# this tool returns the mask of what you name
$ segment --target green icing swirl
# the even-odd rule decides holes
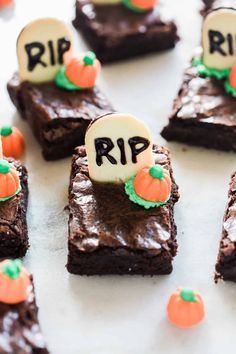
[[[224,85],[226,92],[234,97],[236,97],[236,90],[235,88],[231,86],[229,79],[227,79],[224,84]]]
[[[0,198],[0,202],[4,202],[10,199],[20,193],[21,189],[21,186],[19,186],[19,187],[16,192],[16,193],[10,196],[4,198]]]
[[[229,74],[231,69],[230,68],[226,69],[220,70],[214,68],[210,68],[204,65],[203,61],[201,57],[194,57],[192,61],[192,66],[197,68],[198,74],[205,77],[214,77],[219,80],[224,78],[228,77]]]
[[[62,66],[59,70],[55,78],[55,82],[58,87],[68,90],[72,91],[73,90],[81,90],[83,89],[78,86],[77,86],[70,81],[68,79],[65,73],[66,67],[64,66]]]
[[[130,201],[131,201],[142,206],[146,209],[148,209],[154,207],[158,207],[162,205],[166,204],[170,197],[170,194],[168,197],[165,201],[161,202],[157,202],[147,201],[142,198],[136,194],[133,183],[135,178],[135,176],[134,176],[128,180],[125,184],[125,191],[126,193],[129,197]]]
[[[148,11],[148,10],[141,9],[137,7],[132,4],[131,0],[123,0],[123,4],[129,9],[135,12],[140,13],[144,13]]]

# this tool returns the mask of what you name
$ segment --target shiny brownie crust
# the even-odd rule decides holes
[[[153,52],[160,51],[173,48],[178,40],[177,29],[176,24],[172,21],[164,19],[161,7],[144,14],[136,13],[127,9],[122,4],[112,5],[101,5],[97,6],[92,4],[91,0],[76,0],[76,16],[73,22],[75,27],[83,36],[102,63],[115,61]]]
[[[10,97],[12,101],[23,118],[27,120],[31,127],[35,136],[42,147],[42,151],[43,155],[46,160],[54,160],[69,156],[71,156],[76,146],[84,144],[84,138],[87,127],[94,119],[101,115],[114,111],[113,108],[98,88],[82,91],[69,91],[58,88],[53,82],[49,83],[37,84],[26,82],[20,82],[17,74],[9,81],[7,86]]]
[[[17,161],[10,159],[8,160],[14,168],[19,172],[21,186],[22,188],[21,192],[12,198],[7,201],[0,203],[0,258],[15,258],[22,257],[25,255],[28,248],[28,236],[26,216],[28,199],[28,174],[26,168]]]
[[[224,216],[222,234],[217,262],[216,265],[216,269],[215,278],[216,282],[220,279],[233,281],[236,282],[236,171],[231,178],[228,196],[227,208]]]
[[[167,141],[177,141],[183,143],[221,150],[230,151],[236,151],[236,99],[226,93],[222,82],[216,79],[200,77],[197,73],[197,68],[191,67],[185,71],[183,82],[173,105],[173,110],[169,119],[169,124],[163,130],[161,134]]]
[[[38,315],[38,308],[36,304],[33,283],[32,281],[31,289],[26,301],[13,305],[11,305],[0,303],[0,353],[25,354],[49,354],[44,341],[40,328],[37,315]]]
[[[69,272],[82,275],[131,274],[153,275],[158,274],[169,274],[172,270],[172,261],[177,252],[176,229],[173,212],[174,205],[179,199],[178,188],[173,178],[168,149],[161,147],[154,146],[154,154],[156,162],[161,164],[170,171],[172,182],[172,188],[171,197],[167,204],[158,208],[145,209],[131,202],[124,191],[124,184],[120,185],[108,183],[96,183],[91,181],[88,174],[86,152],[84,147],[79,147],[73,157],[69,191],[69,239],[68,243],[69,251],[67,268]]]

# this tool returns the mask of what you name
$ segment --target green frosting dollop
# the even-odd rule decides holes
[[[18,194],[19,194],[21,190],[21,186],[19,186],[19,187],[16,192],[16,193],[10,196],[4,198],[0,198],[0,202],[4,202],[12,198]]]
[[[64,66],[62,66],[59,70],[55,78],[55,82],[58,87],[68,90],[82,90],[82,88],[78,86],[77,86],[70,81],[68,79],[65,73],[66,67]]]
[[[146,209],[148,209],[154,207],[158,207],[162,205],[166,204],[170,197],[169,195],[165,201],[161,202],[157,202],[147,201],[142,198],[136,194],[133,183],[135,178],[135,176],[134,176],[128,180],[125,184],[125,191],[126,193],[129,197],[130,201],[134,202],[134,203],[138,204]]]
[[[206,77],[214,77],[219,80],[228,77],[229,74],[231,69],[230,68],[226,69],[220,70],[214,68],[210,68],[204,65],[203,61],[201,57],[194,57],[192,61],[192,66],[197,68],[199,76],[200,75]]]
[[[235,88],[231,86],[229,79],[228,78],[225,82],[224,86],[227,93],[233,96],[234,97],[236,97],[236,90]]]

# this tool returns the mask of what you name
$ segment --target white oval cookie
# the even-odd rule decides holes
[[[93,180],[101,182],[110,182],[121,183],[126,181],[137,173],[143,166],[149,166],[154,164],[154,160],[152,152],[152,138],[149,130],[145,124],[131,115],[114,113],[115,114],[109,114],[98,119],[91,124],[86,132],[85,141],[90,176]]]
[[[54,80],[55,75],[62,64],[65,58],[69,59],[72,55],[73,46],[72,33],[62,21],[52,18],[42,18],[29,23],[21,32],[17,40],[17,53],[19,69],[19,73],[21,80],[25,80],[36,83],[50,81]]]
[[[202,33],[203,59],[204,64],[210,68],[220,69],[219,70],[231,68],[236,62],[236,12],[234,9],[224,8],[220,8],[209,13],[206,17],[203,24]]]

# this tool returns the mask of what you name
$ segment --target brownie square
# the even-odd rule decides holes
[[[32,285],[27,300],[18,304],[10,305],[0,302],[0,353],[25,354],[49,354],[44,341],[40,328],[38,320],[38,308],[36,304],[34,288],[32,279]]]
[[[169,49],[174,47],[179,38],[177,34],[177,28],[174,22],[166,19],[162,13],[167,11],[159,5],[154,9],[146,13],[137,13],[127,9],[123,4],[109,5],[93,5],[91,0],[76,0],[76,16],[73,22],[75,27],[83,36],[102,63],[120,60],[140,55]]]
[[[28,200],[28,174],[26,168],[18,161],[11,159],[7,159],[10,163],[19,173],[21,188],[22,188],[19,194],[4,202],[0,202],[0,258],[15,258],[22,257],[25,255],[29,245],[28,242],[28,236],[26,216]]]
[[[228,151],[236,151],[236,99],[226,93],[222,82],[214,78],[203,77],[199,76],[196,67],[189,67],[185,72],[183,82],[173,105],[173,110],[169,119],[169,124],[163,130],[161,134],[167,141],[177,141],[183,143]]]
[[[69,251],[67,267],[69,272],[82,275],[131,274],[153,275],[158,274],[169,274],[172,270],[172,261],[177,252],[176,229],[174,218],[174,205],[179,199],[178,188],[173,178],[168,150],[162,147],[154,146],[153,150],[155,158],[155,162],[160,164],[170,172],[172,183],[171,197],[165,205],[148,210],[130,201],[124,190],[124,184],[103,183],[93,182],[89,177],[85,147],[79,147],[73,157],[69,191],[69,239],[68,243]]]
[[[27,82],[20,82],[18,74],[15,74],[9,82],[7,86],[10,97],[22,117],[28,121],[32,129],[35,136],[42,147],[42,151],[43,155],[46,160],[55,160],[72,155],[75,147],[84,143],[84,138],[87,127],[94,119],[101,115],[114,111],[112,106],[97,87],[88,90],[80,91],[68,91],[57,87],[53,82],[38,84]]]
[[[218,257],[216,265],[216,269],[215,278],[216,282],[220,279],[228,280],[236,282],[236,171],[231,177],[229,189],[227,206],[223,221],[223,226],[221,239],[220,244]]]

